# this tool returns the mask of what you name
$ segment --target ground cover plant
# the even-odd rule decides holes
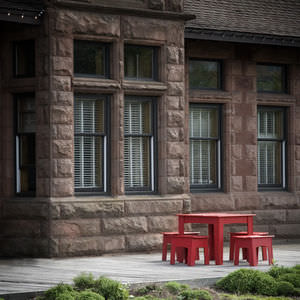
[[[194,289],[185,284],[174,282],[169,282],[165,284],[151,284],[137,288],[129,288],[114,280],[104,277],[94,278],[92,274],[82,274],[73,279],[73,285],[61,283],[45,292],[42,296],[37,297],[36,300],[164,300],[246,300],[271,300],[300,299],[300,265],[291,268],[274,266],[267,272],[263,272],[251,269],[241,269],[231,273],[217,282],[215,288],[198,288]]]

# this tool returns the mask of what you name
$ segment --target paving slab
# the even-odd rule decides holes
[[[203,254],[200,255],[200,259],[195,266],[191,267],[184,264],[177,263],[174,265],[170,265],[169,261],[161,262],[161,253],[157,252],[155,253],[106,255],[95,257],[83,257],[58,259],[0,259],[0,296],[6,295],[5,299],[19,299],[16,295],[20,293],[28,293],[43,291],[61,282],[67,283],[71,283],[73,278],[83,272],[92,273],[95,277],[104,276],[120,281],[124,284],[135,285],[142,285],[148,283],[161,283],[171,281],[179,281],[187,283],[193,286],[207,286],[211,285],[218,279],[239,268],[253,268],[264,271],[269,269],[270,267],[266,261],[260,261],[258,267],[249,267],[245,261],[241,262],[239,266],[234,266],[233,263],[228,261],[229,252],[227,247],[224,248],[224,264],[220,266],[216,266],[212,260],[208,266],[203,264]],[[300,242],[298,243],[286,243],[278,245],[274,245],[274,258],[276,264],[284,266],[292,266],[300,263]]]

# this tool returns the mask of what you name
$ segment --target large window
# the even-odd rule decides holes
[[[202,89],[217,90],[222,88],[221,63],[220,61],[212,60],[189,59],[189,85],[190,89]]]
[[[190,182],[192,190],[219,189],[221,188],[221,147],[220,124],[221,107],[217,105],[190,104],[189,118],[190,142]]]
[[[75,95],[74,117],[75,139],[74,143],[75,169],[75,190],[78,192],[88,192],[99,191],[106,192],[108,184],[107,179],[107,162],[108,144],[107,121],[107,108],[108,102],[106,96],[96,95]]]
[[[287,81],[286,74],[287,74],[285,65],[275,65],[259,64],[256,66],[257,76],[257,91],[262,92],[266,92],[283,93],[287,92]]]
[[[74,70],[75,76],[85,76],[92,77],[109,78],[109,44],[98,42],[92,41],[74,40]]]
[[[35,154],[35,140],[36,124],[35,101],[34,94],[20,94],[16,96],[16,122],[17,120],[16,129],[16,190],[17,194],[29,195],[33,195],[36,189]]]
[[[124,123],[125,140],[124,143],[124,166],[125,188],[128,191],[154,191],[155,189],[154,175],[155,169],[154,163],[155,147],[155,127],[154,122],[155,110],[154,99],[147,97],[127,97],[125,100]]]
[[[258,186],[261,188],[286,188],[286,173],[285,169],[286,155],[286,147],[284,119],[284,109],[280,108],[264,107],[259,107],[258,110]]]
[[[34,40],[26,40],[22,41],[14,42],[13,47],[14,54],[13,57],[13,73],[14,77],[33,77],[35,74],[35,44]]]
[[[125,45],[125,78],[135,80],[158,80],[158,61],[157,63],[158,48],[156,47],[147,46]]]

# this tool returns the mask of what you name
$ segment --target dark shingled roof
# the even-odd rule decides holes
[[[230,32],[239,32],[257,34],[291,37],[300,38],[300,0],[184,0],[185,12],[196,15],[196,19],[187,22],[186,27],[187,31],[192,30],[199,29]]]

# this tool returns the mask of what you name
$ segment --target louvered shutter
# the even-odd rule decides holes
[[[151,163],[152,165],[151,156],[152,133],[151,114],[151,102],[141,101],[133,101],[127,100],[125,102],[124,117],[124,131],[125,135],[124,146],[124,168],[125,188],[130,189],[149,189],[151,185]]]
[[[104,99],[92,99],[79,97],[75,99],[74,114],[75,139],[74,143],[75,165],[75,188],[93,188],[102,189],[104,188],[103,181],[103,169],[105,137],[104,132]]]
[[[199,105],[192,105],[190,108],[190,180],[192,185],[207,185],[216,184],[217,178],[217,157],[216,153],[217,149],[218,127],[217,114],[217,109],[213,108],[204,108]]]

